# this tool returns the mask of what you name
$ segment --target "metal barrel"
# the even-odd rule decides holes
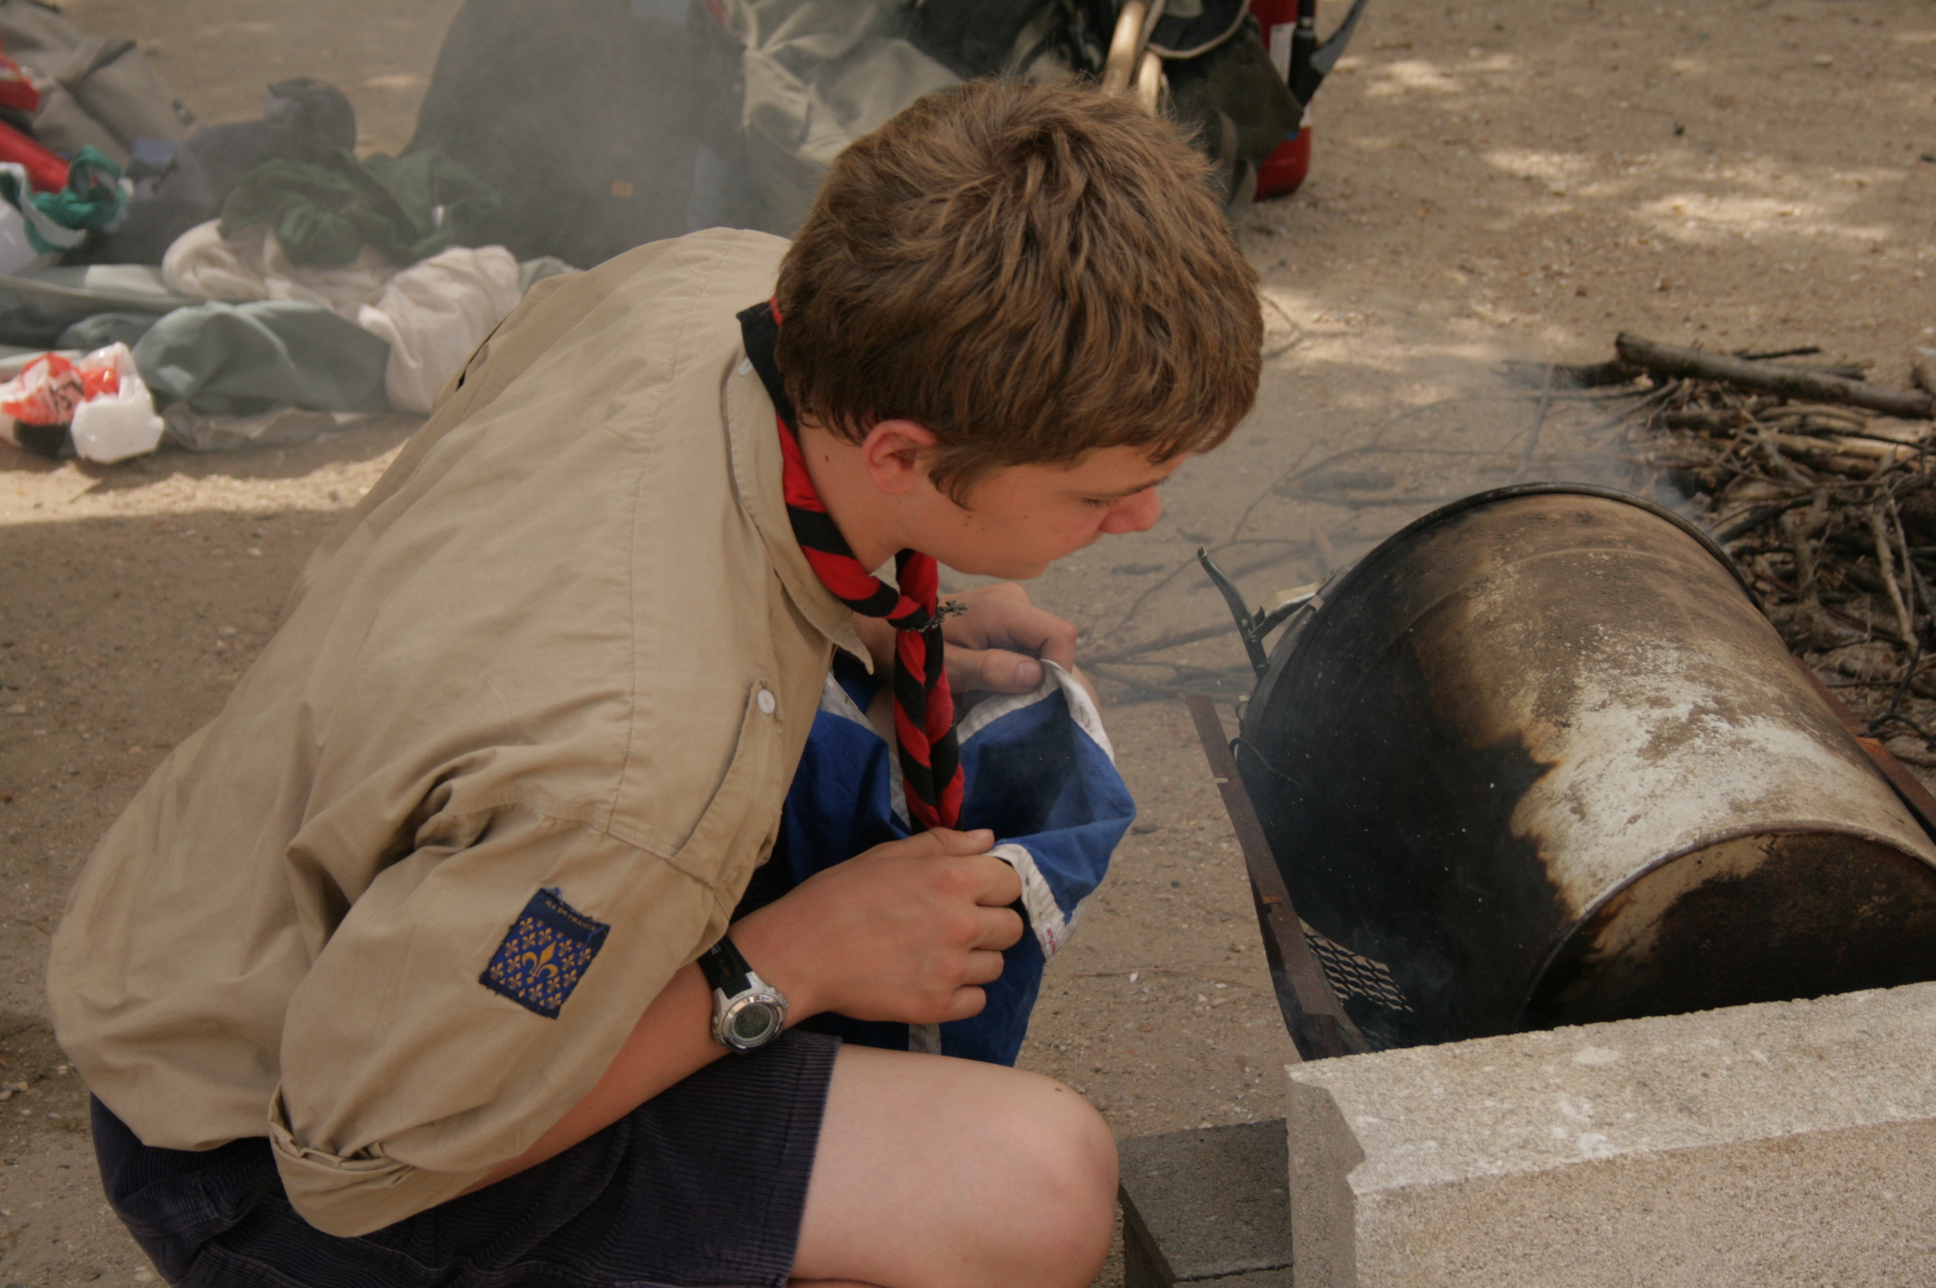
[[[1551,1026],[1809,996],[1936,978],[1936,848],[1795,663],[1724,554],[1689,523],[1654,504],[1606,489],[1536,484],[1479,495],[1429,514],[1387,540],[1334,582],[1278,643],[1242,717],[1237,761],[1298,911],[1349,1012],[1377,1047],[1409,1045]]]

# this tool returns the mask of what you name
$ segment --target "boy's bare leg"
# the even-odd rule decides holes
[[[1116,1148],[1102,1117],[1077,1093],[1045,1076],[966,1060],[847,1046],[837,1056],[804,1213],[793,1282],[849,1283],[891,1288],[1087,1288],[1105,1260],[1112,1232],[1117,1180]]]

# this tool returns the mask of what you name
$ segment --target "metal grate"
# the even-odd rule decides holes
[[[1397,1012],[1412,1013],[1413,1009],[1385,964],[1353,952],[1300,921],[1303,932],[1340,1001],[1362,999]]]

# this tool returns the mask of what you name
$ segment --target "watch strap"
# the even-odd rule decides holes
[[[710,987],[721,992],[729,999],[751,987],[752,969],[729,935],[724,935],[698,958],[702,973]]]

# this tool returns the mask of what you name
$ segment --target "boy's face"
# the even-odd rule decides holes
[[[1112,447],[1092,450],[1071,466],[1027,465],[1007,467],[987,477],[969,493],[966,506],[959,506],[929,484],[920,489],[910,544],[959,572],[1018,580],[1036,577],[1056,560],[1096,542],[1101,536],[1149,530],[1162,514],[1155,488],[1181,466],[1182,458],[1154,464],[1138,447]]]

